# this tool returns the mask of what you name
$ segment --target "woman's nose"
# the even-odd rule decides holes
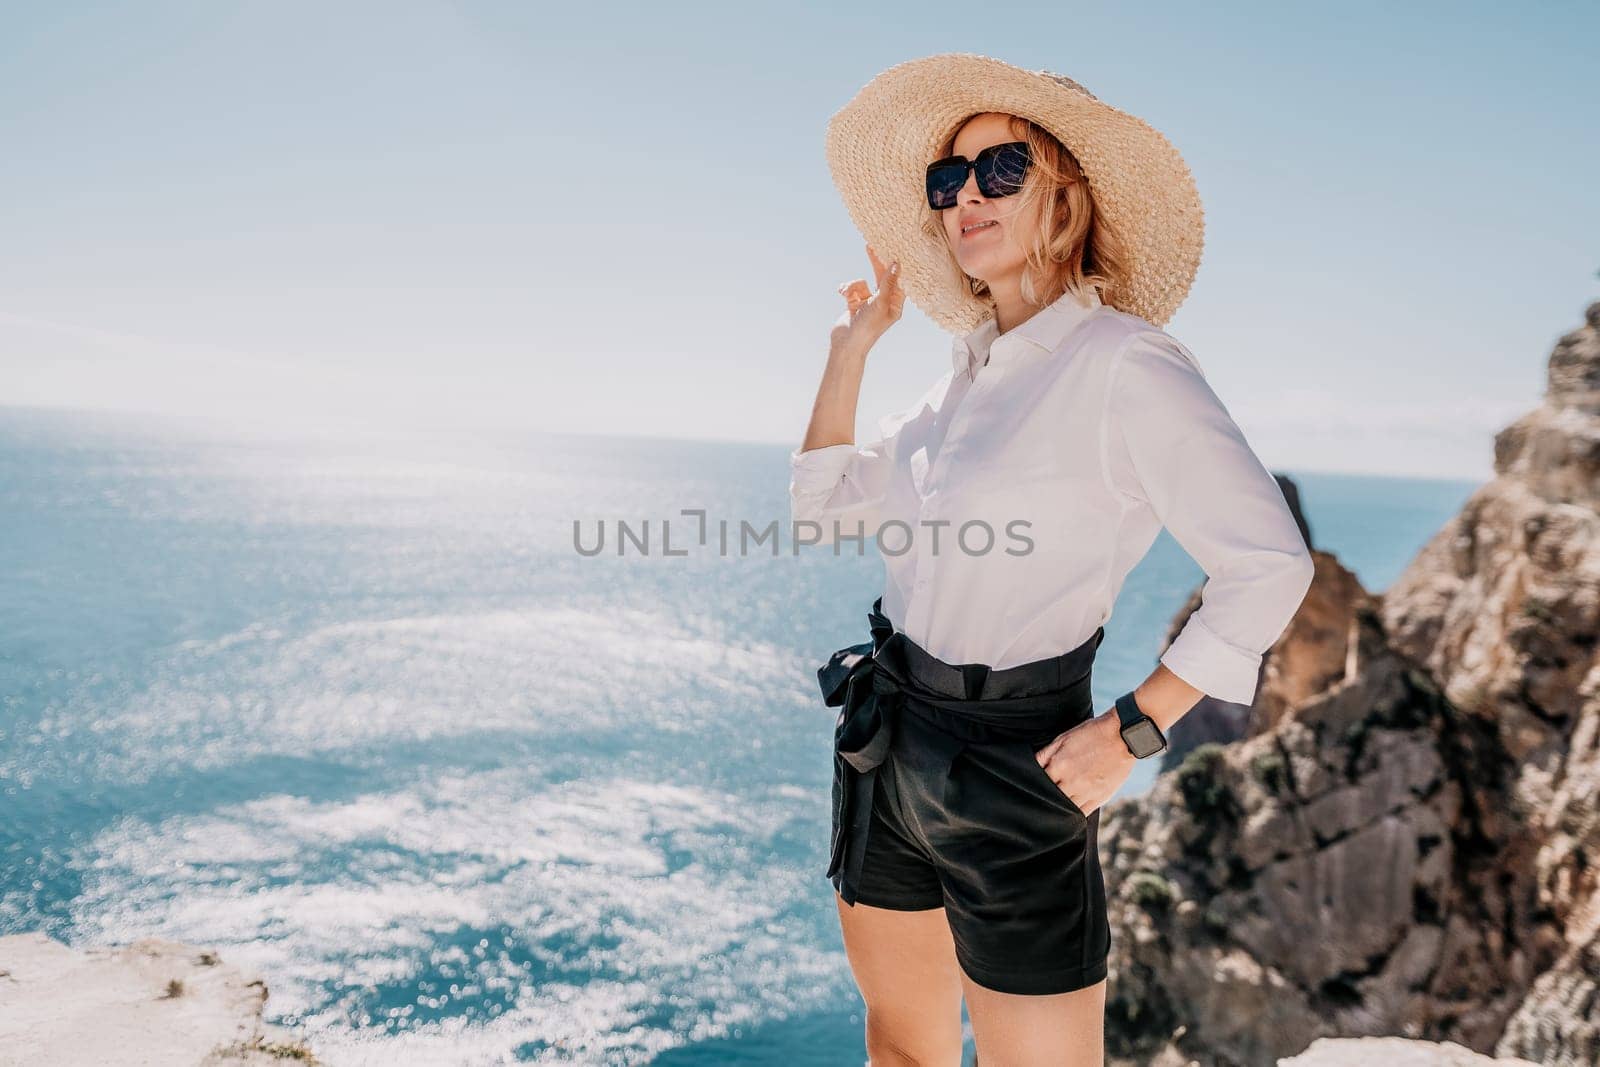
[[[960,200],[983,200],[983,195],[978,186],[975,169],[969,169],[966,180],[958,194]]]

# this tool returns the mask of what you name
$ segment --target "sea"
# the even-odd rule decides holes
[[[833,710],[822,705],[815,670],[833,649],[867,640],[866,614],[884,579],[876,550],[740,541],[740,528],[787,522],[788,445],[490,431],[259,430],[211,419],[0,407],[0,935],[39,931],[84,948],[156,936],[205,946],[266,981],[268,1020],[300,1031],[325,1064],[863,1064],[863,1007],[844,954],[826,868]],[[1479,484],[1293,471],[1316,546],[1335,552],[1371,592],[1383,590]],[[1165,530],[1123,590],[1095,664],[1094,695],[1101,708],[1149,674],[1169,621],[1205,576]],[[1142,767],[1119,796],[1150,787]]]

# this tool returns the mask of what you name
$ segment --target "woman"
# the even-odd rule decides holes
[[[872,1065],[960,1063],[960,1003],[965,997],[982,1063],[1101,1064],[1110,928],[1096,841],[1100,812],[1138,760],[1162,751],[1165,731],[1203,695],[1250,704],[1263,654],[1285,629],[1311,583],[1312,560],[1276,481],[1257,459],[1187,348],[1160,329],[1184,298],[1198,266],[1204,218],[1189,170],[1164,136],[1059,75],[1020,69],[987,57],[954,53],[913,61],[881,73],[829,122],[827,149],[832,175],[866,241],[877,284],[850,282],[804,442],[792,455],[792,517],[820,544],[876,537],[889,579],[869,615],[873,641],[838,651],[818,673],[827,704],[839,707],[830,867],[848,958],[867,1005],[866,1041]],[[1165,525],[1208,574],[1202,603],[1141,685],[1095,715],[1089,671],[1121,584]],[[950,367],[911,410],[881,421],[882,439],[857,447],[852,436],[865,356],[900,315],[907,295],[956,337]]]

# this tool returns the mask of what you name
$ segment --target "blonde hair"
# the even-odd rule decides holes
[[[1039,213],[1042,224],[1032,240],[1024,240],[1026,263],[1021,284],[1022,298],[1037,307],[1049,304],[1069,290],[1081,294],[1090,286],[1098,288],[1102,302],[1118,308],[1127,282],[1128,261],[1122,239],[1096,207],[1092,191],[1075,156],[1056,136],[1030,120],[1011,114],[1009,124],[1015,139],[1027,141],[1031,161],[1019,197],[1018,213],[1025,214],[1040,200],[1050,208]],[[924,232],[937,237],[973,296],[995,308],[987,283],[962,273],[951,250],[940,212],[927,207],[924,201]],[[970,116],[954,128],[938,150],[936,158],[953,154],[955,138]]]

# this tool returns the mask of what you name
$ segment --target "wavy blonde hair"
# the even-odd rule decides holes
[[[1011,115],[1008,120],[1014,137],[1027,142],[1031,161],[1021,190],[1015,195],[1022,200],[1016,211],[1026,212],[1041,199],[1050,209],[1039,213],[1041,224],[1033,239],[1024,241],[1026,264],[1021,284],[1022,298],[1037,307],[1049,304],[1070,290],[1081,295],[1090,285],[1099,289],[1102,302],[1118,308],[1127,279],[1128,262],[1122,239],[1096,207],[1092,191],[1074,154],[1055,136],[1027,118]],[[950,249],[941,213],[925,206],[924,232],[938,238],[972,294],[994,310],[995,304],[986,282],[961,272]],[[971,116],[956,125],[942,143],[934,158],[952,155],[956,136]]]

